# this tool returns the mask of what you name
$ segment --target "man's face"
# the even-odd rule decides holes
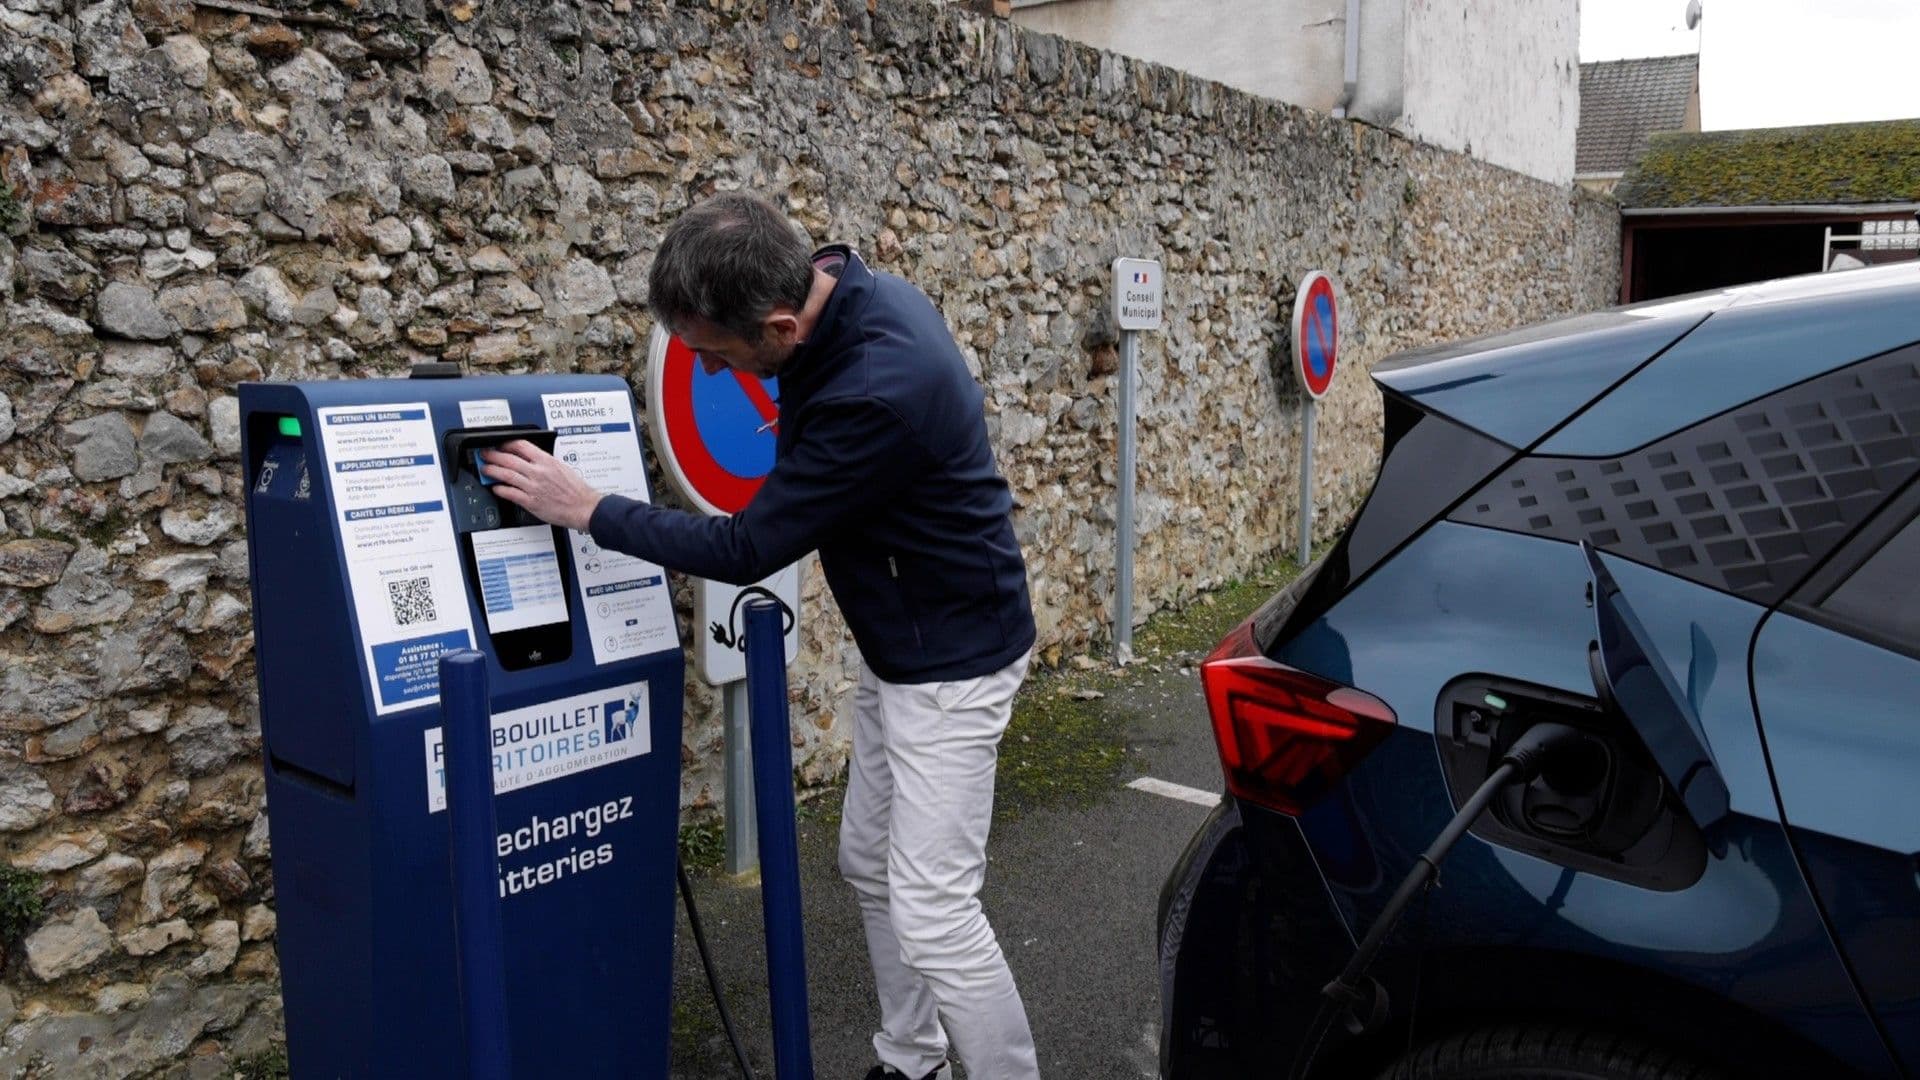
[[[763,379],[775,377],[798,344],[797,318],[791,310],[777,309],[762,323],[762,333],[758,342],[750,342],[739,335],[702,319],[691,317],[675,333],[696,355],[704,371],[710,376],[729,369]]]

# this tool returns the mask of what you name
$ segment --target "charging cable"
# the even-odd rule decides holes
[[[676,861],[676,869],[679,889],[688,918],[695,944],[711,989],[719,1016],[743,1080],[756,1080],[747,1060],[746,1053],[737,1033],[721,987],[717,971],[712,961],[695,901],[689,876],[682,863]]]
[[[1339,975],[1321,990],[1325,998],[1307,1038],[1308,1050],[1292,1071],[1293,1078],[1304,1077],[1317,1056],[1328,1029],[1335,1017],[1344,1014],[1348,1030],[1358,1035],[1385,1019],[1389,1009],[1385,988],[1365,974],[1411,901],[1437,876],[1439,864],[1495,798],[1508,784],[1532,782],[1556,753],[1585,739],[1581,732],[1567,725],[1542,721],[1525,730],[1504,754],[1499,765],[1477,788],[1422,855],[1388,901]]]

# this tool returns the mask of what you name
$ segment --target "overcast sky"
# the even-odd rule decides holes
[[[1920,0],[1702,0],[1705,16],[1698,31],[1685,29],[1686,0],[1581,0],[1581,62],[1696,52],[1702,53],[1702,127],[1710,130],[1920,117]]]

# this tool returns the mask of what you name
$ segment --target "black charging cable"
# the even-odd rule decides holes
[[[745,1050],[738,1036],[720,984],[718,973],[712,961],[693,893],[692,884],[683,864],[677,861],[676,868],[679,889],[688,918],[695,944],[711,989],[719,1016],[741,1074],[744,1080],[756,1080],[747,1059]]]
[[[1441,862],[1505,786],[1533,781],[1554,755],[1583,741],[1583,733],[1567,725],[1542,721],[1525,730],[1505,752],[1498,767],[1476,789],[1418,860],[1388,901],[1339,975],[1321,990],[1325,999],[1308,1034],[1306,1054],[1298,1058],[1291,1075],[1297,1080],[1307,1074],[1334,1019],[1344,1016],[1348,1030],[1358,1035],[1385,1019],[1389,1011],[1385,987],[1365,974],[1410,903],[1435,879]]]

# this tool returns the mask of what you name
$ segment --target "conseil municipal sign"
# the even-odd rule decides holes
[[[1164,274],[1159,261],[1121,257],[1112,263],[1114,313],[1117,327],[1121,330],[1158,330],[1162,328]]]

